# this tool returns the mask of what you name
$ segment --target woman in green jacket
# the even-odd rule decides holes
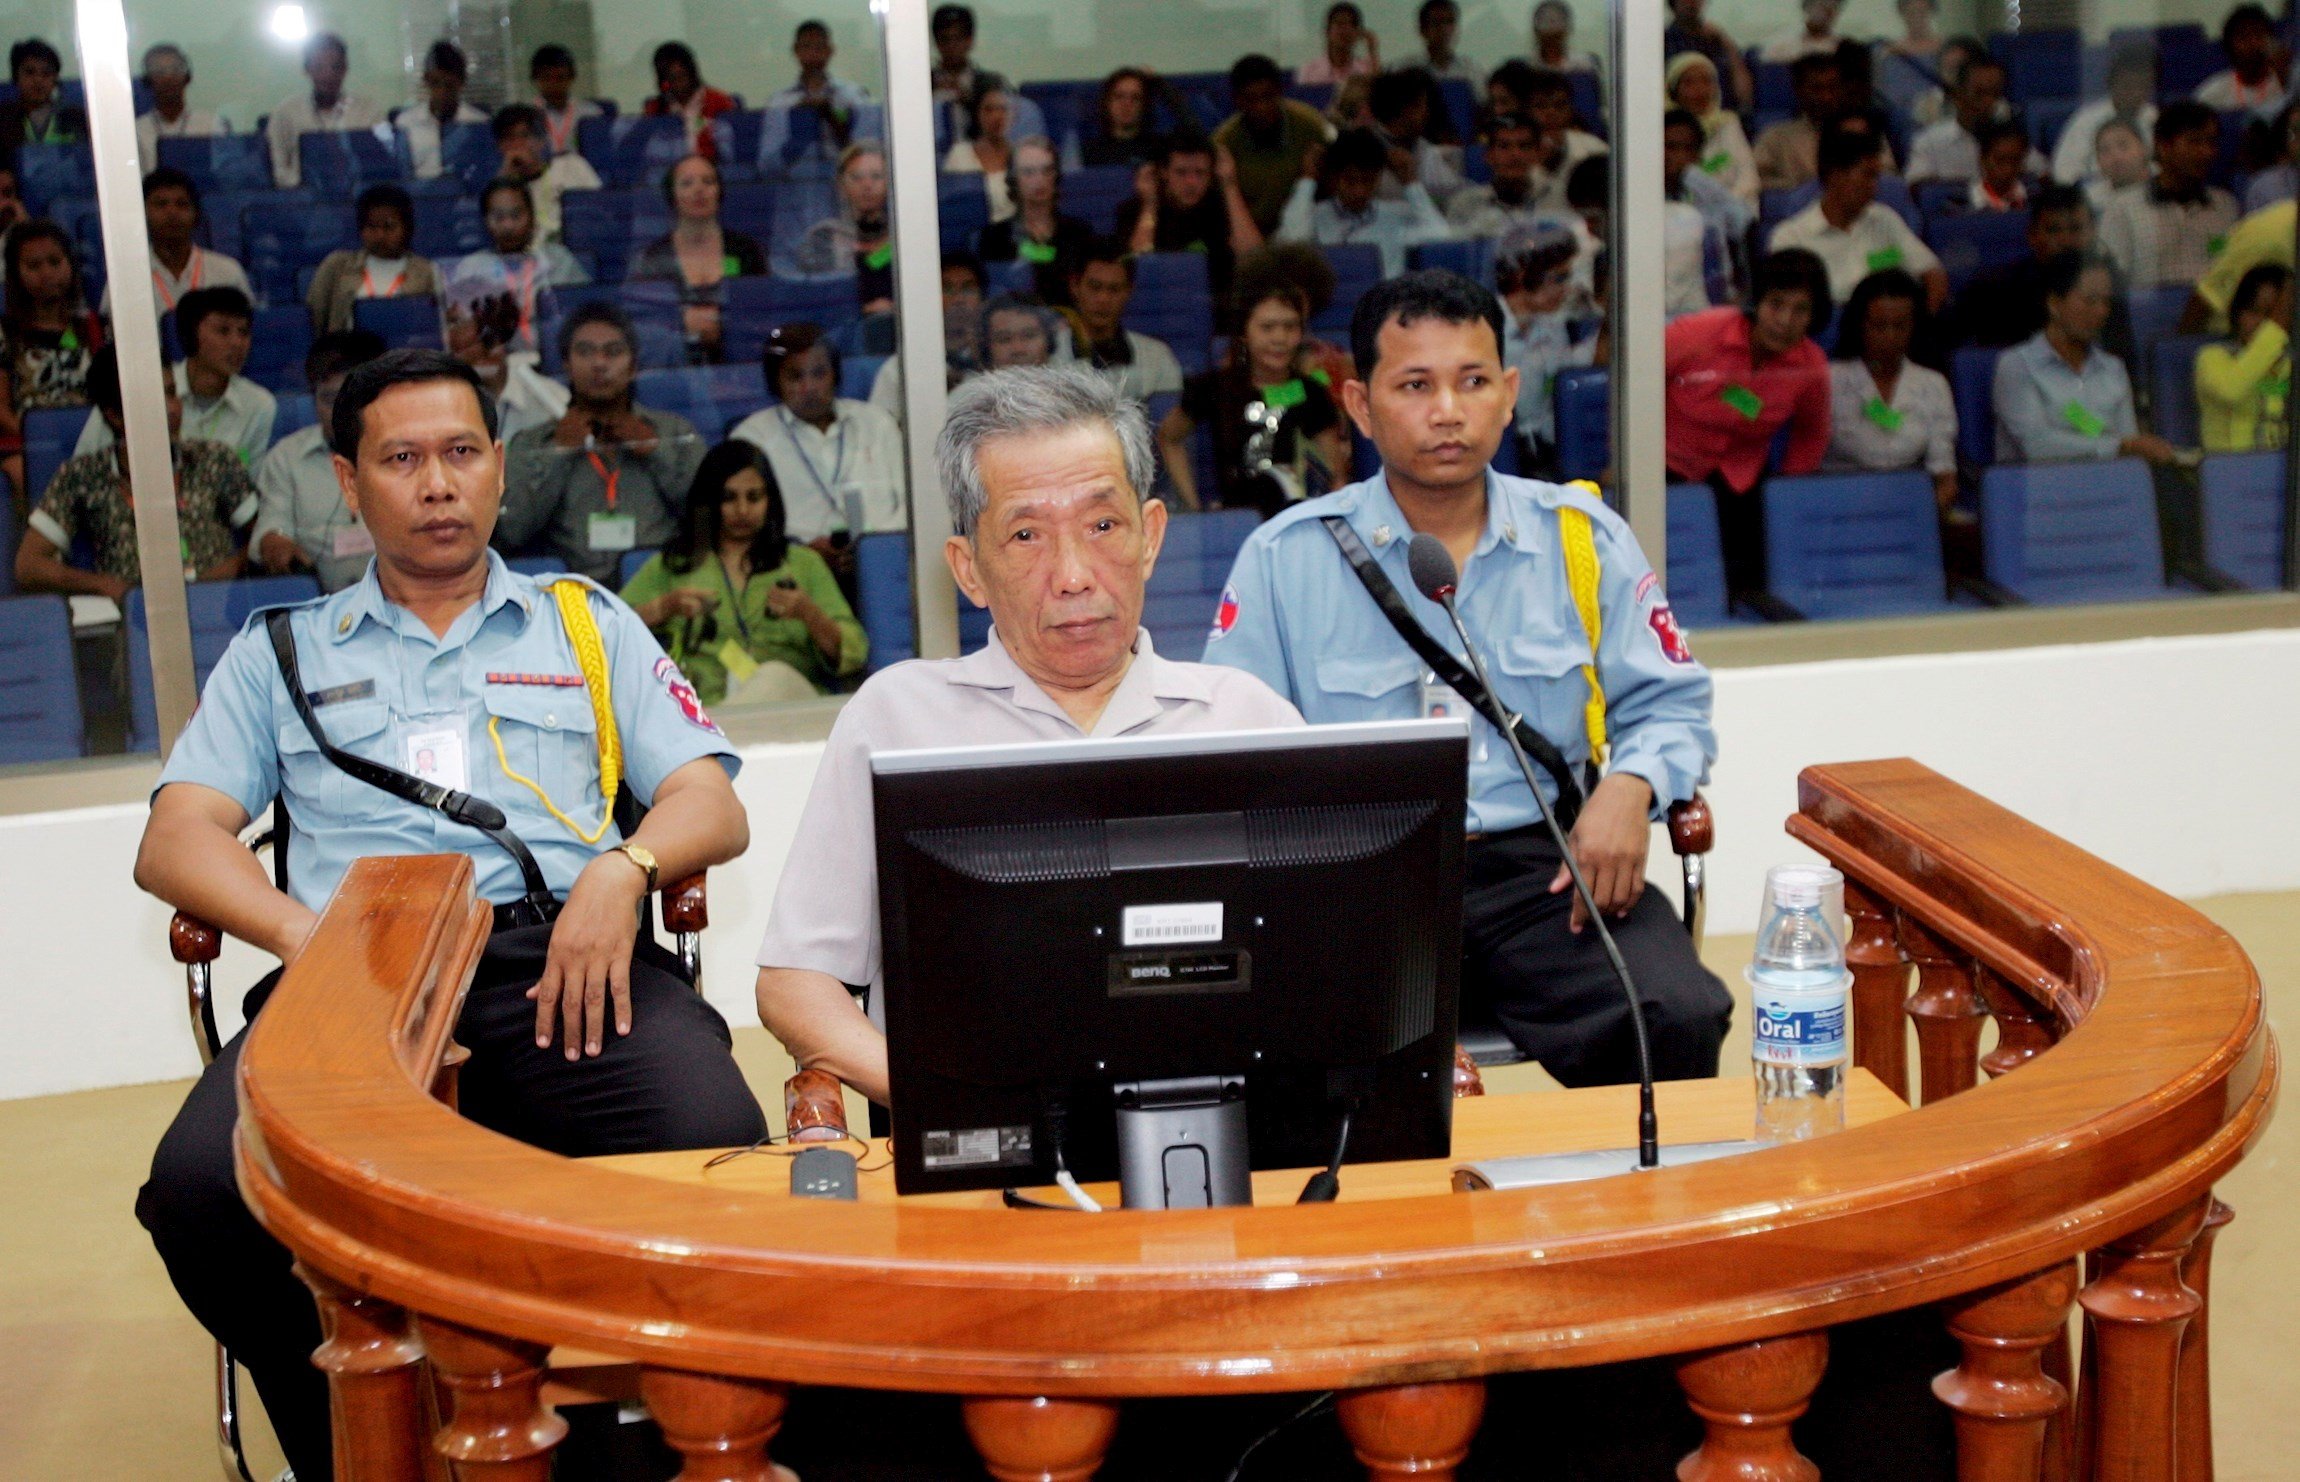
[[[830,691],[838,680],[862,670],[868,650],[865,634],[822,557],[786,536],[784,503],[772,469],[763,454],[746,442],[729,439],[706,453],[691,484],[680,532],[632,576],[620,594],[652,629],[707,703],[801,698]]]

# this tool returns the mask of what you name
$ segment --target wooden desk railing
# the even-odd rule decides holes
[[[1917,1024],[1924,1106],[1844,1134],[1731,1160],[1560,1188],[1337,1204],[1071,1217],[898,1203],[800,1203],[567,1161],[466,1124],[431,1094],[487,919],[459,857],[384,859],[356,865],[250,1038],[241,1067],[239,1169],[243,1191],[319,1293],[327,1340],[314,1357],[334,1386],[338,1474],[354,1482],[415,1479],[448,1457],[462,1476],[542,1479],[563,1426],[539,1398],[547,1348],[570,1344],[641,1365],[641,1390],[692,1479],[756,1478],[794,1382],[958,1393],[988,1469],[999,1479],[1088,1478],[1111,1439],[1118,1400],[1139,1395],[1338,1389],[1340,1423],[1374,1478],[1448,1477],[1476,1431],[1489,1373],[1670,1355],[1707,1435],[1680,1478],[1807,1479],[1787,1432],[1823,1373],[1832,1324],[1937,1303],[1965,1356],[1934,1388],[1955,1415],[1965,1482],[2053,1477],[2198,1482],[2211,1474],[2204,1315],[2217,1180],[2265,1126],[2278,1074],[2255,972],[2234,942],[2197,913],[1912,762],[1890,760],[1809,770],[1790,830],[1844,869],[1858,925],[1859,1057],[1882,1077],[1904,1079],[1902,1011]],[[2082,1366],[2068,1363],[2071,1304],[2087,1325]],[[1984,1063],[1975,1053],[1988,1015],[2000,1040]]]

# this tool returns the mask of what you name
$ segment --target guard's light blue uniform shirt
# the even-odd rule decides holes
[[[551,595],[490,552],[484,596],[441,636],[384,597],[373,566],[353,587],[290,609],[301,677],[331,745],[407,772],[406,737],[417,732],[461,728],[470,793],[499,805],[556,894],[564,896],[589,860],[621,841],[612,824],[596,844],[585,844],[547,811],[534,793],[505,775],[487,726],[496,719],[510,767],[543,786],[560,810],[589,829],[602,817],[596,722],[577,662]],[[317,911],[355,859],[373,856],[457,852],[473,857],[480,895],[502,904],[526,893],[515,861],[486,836],[353,778],[322,757],[289,700],[260,614],[237,635],[206,683],[198,709],[165,766],[160,783],[197,782],[232,797],[253,817],[283,793],[292,822],[289,893]],[[667,775],[698,757],[716,756],[732,778],[740,762],[679,671],[630,608],[593,586],[590,602],[605,648],[627,785],[646,804]]]
[[[1581,772],[1589,752],[1584,716],[1590,648],[1566,577],[1556,510],[1567,503],[1589,512],[1601,567],[1598,672],[1608,700],[1609,771],[1637,774],[1653,788],[1655,816],[1693,795],[1715,754],[1709,674],[1691,656],[1652,570],[1623,520],[1586,492],[1488,471],[1488,524],[1461,576],[1456,600],[1503,706],[1527,719]],[[1431,635],[1458,657],[1461,646],[1442,607],[1418,595],[1408,573],[1407,548],[1413,533],[1382,475],[1292,507],[1256,530],[1239,552],[1203,661],[1246,669],[1293,702],[1311,724],[1407,718],[1422,715],[1424,668],[1370,597],[1319,518],[1342,513]],[[1467,830],[1491,834],[1539,822],[1539,812],[1502,738],[1481,718],[1473,720]],[[1554,784],[1536,763],[1536,776],[1554,803]]]

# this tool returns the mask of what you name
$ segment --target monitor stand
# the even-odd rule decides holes
[[[1117,1083],[1116,1128],[1123,1206],[1130,1209],[1250,1206],[1252,1202],[1247,1134],[1247,1110],[1243,1080],[1237,1077],[1205,1076]]]

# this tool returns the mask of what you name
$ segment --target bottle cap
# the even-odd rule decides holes
[[[1841,881],[1841,877],[1835,870],[1823,867],[1776,866],[1767,874],[1773,902],[1779,908],[1812,908],[1820,906],[1824,895],[1832,881]]]

